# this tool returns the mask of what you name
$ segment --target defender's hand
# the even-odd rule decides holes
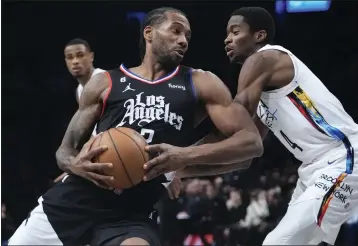
[[[170,184],[168,185],[167,189],[169,196],[169,198],[173,200],[173,199],[177,199],[179,196],[181,188],[181,182],[180,178],[176,177],[174,177],[174,178]]]
[[[186,164],[185,157],[186,157],[185,153],[184,148],[174,146],[167,144],[158,144],[156,145],[151,145],[146,147],[146,151],[153,154],[160,154],[156,157],[155,157],[144,164],[144,168],[145,172],[144,181],[150,180],[162,174],[178,170],[183,168]]]
[[[91,139],[85,144],[80,152],[75,159],[72,160],[71,171],[75,174],[92,182],[96,185],[102,188],[109,189],[113,189],[108,186],[107,182],[111,182],[114,178],[111,176],[104,175],[104,170],[108,170],[108,169],[113,167],[113,163],[94,163],[90,160],[92,160],[99,155],[109,148],[106,146],[102,146],[91,148],[93,142],[100,136],[98,135]]]

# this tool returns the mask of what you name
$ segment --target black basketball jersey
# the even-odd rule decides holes
[[[133,74],[121,64],[120,69],[115,69],[108,72],[111,79],[111,88],[105,101],[102,114],[97,126],[97,132],[101,132],[117,126],[132,128],[142,134],[149,144],[166,143],[178,146],[187,146],[193,143],[194,121],[197,99],[191,77],[191,69],[184,66],[179,66],[167,76],[154,81],[149,81]],[[167,190],[163,185],[167,180],[166,176],[162,175],[150,181],[141,183],[129,189],[112,191],[100,188],[88,181],[75,175],[69,175],[43,195],[43,208],[52,225],[57,225],[53,228],[68,228],[69,233],[62,232],[62,238],[69,237],[75,234],[75,239],[83,235],[90,236],[91,228],[105,222],[131,220],[136,217],[141,218],[148,217],[154,206]],[[76,226],[82,225],[75,230],[70,225],[76,222]]]
[[[154,81],[150,81],[140,77],[131,72],[122,64],[119,69],[109,71],[111,79],[111,88],[107,98],[105,101],[102,115],[97,125],[97,133],[107,130],[114,127],[126,127],[131,128],[139,132],[146,140],[148,144],[166,143],[177,146],[187,146],[191,144],[191,137],[194,127],[194,116],[197,100],[194,87],[191,78],[191,68],[183,66],[179,66],[168,75],[160,79]]]

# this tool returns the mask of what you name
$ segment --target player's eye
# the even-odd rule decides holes
[[[175,28],[174,30],[173,28],[173,33],[176,34],[180,34],[181,32],[179,29]]]

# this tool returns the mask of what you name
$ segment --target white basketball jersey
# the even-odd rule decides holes
[[[79,84],[76,91],[78,98],[79,100],[80,98],[80,97],[83,91],[83,86],[80,84]],[[100,73],[105,72],[105,70],[97,68],[95,69],[94,70],[91,76],[92,77],[97,74]],[[96,132],[96,126],[98,125],[96,125],[93,130],[92,135],[92,136],[96,136],[97,135]]]
[[[358,126],[347,113],[340,102],[324,85],[307,66],[288,50],[280,46],[265,45],[258,52],[265,50],[272,49],[279,50],[288,54],[292,60],[295,74],[293,80],[287,85],[282,88],[266,92],[262,92],[261,98],[257,110],[257,114],[261,120],[275,135],[292,154],[304,163],[309,163],[317,157],[334,148],[344,144],[349,154],[353,148],[350,144],[349,139],[354,135],[358,135]]]
[[[78,98],[79,100],[80,98],[80,97],[83,91],[83,86],[80,84],[79,84],[76,91]],[[92,77],[97,74],[105,71],[105,70],[97,68],[95,69],[94,70],[91,76]]]

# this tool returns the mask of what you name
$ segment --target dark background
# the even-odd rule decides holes
[[[186,2],[181,4],[161,3],[150,4],[143,2],[124,3],[98,2],[59,3],[61,2],[13,3],[5,2],[2,6],[2,151],[2,199],[6,204],[16,224],[22,221],[31,208],[35,205],[37,197],[46,189],[53,178],[60,174],[55,161],[55,151],[59,145],[70,118],[76,109],[75,90],[77,83],[67,72],[64,61],[63,48],[70,39],[79,37],[87,40],[95,52],[95,66],[104,69],[112,69],[124,62],[129,66],[139,64],[139,53],[137,48],[139,33],[139,24],[133,19],[127,21],[126,14],[130,11],[141,11],[146,12],[156,7],[167,6],[177,7],[187,13],[192,26],[193,36],[183,64],[212,71],[224,80],[234,93],[238,69],[231,68],[225,55],[223,42],[226,34],[226,26],[230,13],[242,6],[263,6],[274,15],[277,26],[275,43],[288,48],[304,61],[332,92],[340,99],[346,111],[358,122],[358,101],[356,93],[358,64],[357,59],[357,2],[333,2],[329,12],[275,15],[273,2],[236,2],[228,3],[194,3]],[[249,171],[247,177],[256,173],[258,169],[282,168],[286,160],[290,158],[287,151],[271,136],[266,142],[266,152],[263,160]]]

